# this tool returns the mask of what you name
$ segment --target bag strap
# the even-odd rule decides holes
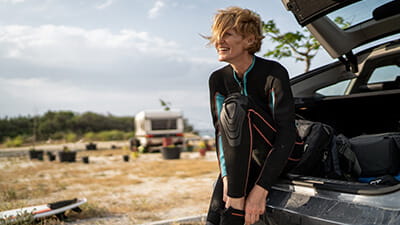
[[[340,177],[342,176],[342,172],[340,168],[340,164],[339,162],[337,145],[336,141],[336,137],[333,135],[331,138],[330,142],[328,156],[329,154],[330,158],[329,162],[326,162],[327,159],[322,161],[325,161],[325,172],[328,173],[332,173],[333,171],[333,174]]]
[[[339,134],[336,138],[343,142],[343,144],[339,149],[338,147],[338,152],[342,155],[348,160],[352,163],[352,170],[358,177],[361,173],[361,168],[356,155],[351,149],[350,144],[345,136],[341,134]]]

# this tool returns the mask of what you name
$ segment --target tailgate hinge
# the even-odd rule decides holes
[[[354,73],[358,72],[358,65],[357,58],[353,53],[352,51],[349,52],[344,55],[347,57],[341,56],[338,59],[345,65],[346,71],[350,71]]]

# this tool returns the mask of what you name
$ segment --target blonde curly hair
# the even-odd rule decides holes
[[[247,51],[251,54],[253,54],[260,51],[262,40],[264,37],[262,34],[262,21],[259,15],[252,11],[248,9],[244,9],[239,7],[229,7],[225,9],[220,9],[214,17],[212,28],[212,32],[211,36],[204,37],[209,40],[209,45],[215,45],[219,38],[221,38],[227,30],[233,29],[237,32],[244,37],[248,37],[250,35],[254,35],[255,41],[248,47]]]

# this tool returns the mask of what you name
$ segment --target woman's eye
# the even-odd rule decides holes
[[[232,36],[232,34],[227,32],[228,33],[226,33],[222,36],[227,37]]]

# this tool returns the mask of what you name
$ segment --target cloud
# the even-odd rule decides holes
[[[173,107],[182,109],[189,118],[194,119],[199,123],[206,117],[204,124],[208,124],[208,106],[207,75],[219,65],[214,58],[195,54],[198,47],[192,48],[186,48],[175,41],[167,40],[147,32],[143,32],[131,29],[112,31],[108,29],[86,29],[70,26],[43,25],[38,27],[16,25],[0,26],[0,103],[1,109],[0,116],[26,114],[32,113],[36,109],[36,113],[43,113],[48,110],[70,110],[80,112],[90,111],[123,115],[133,115],[140,110],[160,108],[159,97],[171,102]]]
[[[15,99],[24,99],[30,102],[36,102],[49,103],[56,102],[71,103],[80,99],[76,97],[77,93],[83,101],[82,96],[87,96],[87,93],[81,93],[83,92],[73,85],[60,81],[56,82],[52,82],[47,79],[39,78],[0,78],[0,89],[11,97]]]
[[[101,4],[96,6],[97,9],[101,10],[106,8],[112,5],[114,1],[115,0],[106,0],[105,2]]]
[[[91,65],[96,64],[109,64],[122,57],[132,57],[132,59],[139,59],[144,56],[159,57],[168,57],[177,58],[184,53],[176,42],[167,40],[153,35],[147,32],[142,32],[126,29],[114,33],[107,29],[96,29],[88,30],[77,27],[49,25],[43,25],[38,27],[14,25],[9,26],[0,26],[1,35],[0,42],[0,57],[28,61],[35,64],[57,66],[69,66],[80,65],[84,63]]]
[[[13,3],[11,4],[21,3],[25,1],[26,0],[0,0],[0,3]]]
[[[107,29],[84,29],[77,27],[66,26],[44,25],[38,27],[14,25],[0,27],[0,68],[3,67],[2,74],[8,76],[28,74],[42,76],[44,71],[49,77],[52,73],[61,76],[84,76],[80,79],[90,76],[99,76],[98,82],[103,81],[112,75],[118,77],[146,73],[157,79],[161,78],[166,71],[176,71],[169,76],[181,76],[182,71],[192,77],[209,68],[216,68],[218,63],[213,56],[201,56],[193,53],[196,49],[185,48],[176,42],[158,37],[147,32],[142,32],[128,29],[112,32]],[[12,66],[18,64],[22,66]]]
[[[154,5],[153,8],[150,9],[148,13],[148,16],[150,19],[154,19],[159,16],[160,11],[165,5],[165,3],[161,0],[157,0]]]

